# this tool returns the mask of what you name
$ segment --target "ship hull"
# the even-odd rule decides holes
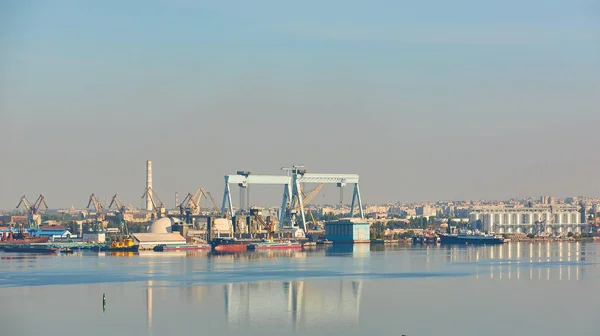
[[[0,249],[1,249],[10,245],[20,245],[29,244],[46,243],[50,240],[49,239],[48,237],[28,237],[24,239],[20,239],[4,240],[0,241]]]
[[[11,253],[33,253],[50,254],[55,253],[57,249],[55,248],[45,247],[43,246],[39,247],[17,246],[7,246],[4,248],[4,252]]]
[[[221,244],[213,246],[212,249],[217,252],[242,252],[247,251],[249,245],[241,243],[237,243],[239,244]]]
[[[464,237],[448,235],[439,235],[440,243],[448,245],[492,245],[503,244],[504,242],[503,238],[493,237]]]
[[[100,248],[100,251],[111,252],[136,252],[139,250],[139,246],[137,245],[132,245],[134,246],[124,247],[120,247],[122,248],[116,247],[112,247],[114,248],[108,247],[104,247]]]
[[[155,246],[153,250],[157,252],[176,251],[196,251],[209,250],[211,249],[210,245],[187,245],[185,246]]]
[[[272,244],[266,243],[257,243],[255,244],[249,244],[247,248],[251,251],[254,250],[282,250],[297,249],[301,249],[302,245],[298,243],[270,243]]]

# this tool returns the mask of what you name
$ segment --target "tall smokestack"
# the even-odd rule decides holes
[[[152,164],[150,160],[147,160],[146,165],[147,171],[146,186],[147,190],[151,190],[152,188]],[[146,197],[146,210],[151,211],[153,210],[152,206],[151,197],[150,193],[148,193]]]

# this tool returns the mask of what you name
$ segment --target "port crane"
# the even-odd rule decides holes
[[[37,229],[41,223],[41,218],[40,211],[43,206],[47,211],[48,207],[44,197],[41,193],[33,205],[26,197],[27,196],[22,196],[16,208],[19,208],[22,204],[28,212],[29,227],[32,229]]]
[[[259,209],[250,209],[250,213],[257,219],[262,226],[267,232],[269,241],[272,242],[273,240],[274,234],[276,233],[276,229],[272,222],[269,221],[269,223],[265,222],[265,221],[259,213]]]
[[[90,205],[94,204],[93,205],[95,211],[95,215],[94,230],[98,231],[99,224],[104,220],[103,207],[101,203],[96,196],[92,193],[89,198],[87,208],[90,208]]]
[[[210,193],[206,191],[202,188],[199,188],[195,194],[193,195],[189,193],[183,201],[179,206],[181,215],[188,212],[194,215],[200,214],[200,202],[203,197],[210,200],[212,204],[214,213],[221,213],[220,209],[215,200]]]
[[[150,199],[157,218],[161,218],[165,217],[166,213],[164,202],[162,202],[158,196],[156,194],[151,187],[147,187],[149,188],[146,188],[144,193],[141,198],[147,197],[146,196]]]
[[[127,225],[124,219],[124,215],[127,210],[127,208],[120,200],[117,195],[116,193],[112,198],[112,199],[108,207],[108,208],[112,208],[113,204],[117,207],[119,223],[120,230],[121,228],[127,237],[129,234]]]
[[[213,206],[213,210],[214,214],[220,214],[221,212],[220,208],[216,201],[213,197],[210,192],[206,192],[206,194],[210,200]]]

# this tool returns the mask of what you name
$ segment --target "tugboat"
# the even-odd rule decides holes
[[[487,245],[504,244],[504,238],[490,234],[486,234],[479,231],[461,231],[457,234],[444,234],[440,233],[439,236],[441,244],[458,244],[463,245],[467,244],[478,245]]]
[[[216,252],[240,252],[247,251],[248,243],[239,241],[234,238],[213,238],[210,243],[212,250]]]
[[[139,248],[139,245],[135,245],[134,240],[128,237],[121,240],[113,241],[110,245],[101,247],[99,249],[100,251],[115,252],[123,251],[124,252],[137,252]]]

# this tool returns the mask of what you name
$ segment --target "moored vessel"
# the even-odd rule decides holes
[[[49,237],[32,236],[27,233],[21,228],[15,235],[12,231],[8,232],[3,232],[0,237],[0,249],[6,248],[6,247],[14,245],[31,244],[37,244],[46,243],[49,241]]]
[[[247,249],[250,250],[264,250],[285,249],[302,249],[302,244],[295,242],[286,241],[284,242],[274,242],[264,241],[266,242],[261,242],[248,244]]]
[[[210,250],[211,248],[212,247],[208,244],[194,245],[166,245],[162,244],[164,245],[158,245],[153,248],[153,250],[157,252],[170,251],[191,251],[206,250]]]
[[[132,239],[128,237],[121,240],[113,241],[110,245],[106,246],[103,246],[99,248],[100,251],[104,251],[113,252],[117,251],[130,252],[137,252],[139,248],[139,246],[134,243],[133,239]]]
[[[248,243],[240,241],[234,238],[214,238],[210,243],[212,250],[218,252],[242,252],[247,250]]]
[[[16,244],[18,245],[8,245],[4,247],[4,252],[13,253],[45,253],[49,254],[57,252],[57,248],[55,247],[44,245]]]
[[[504,238],[490,234],[486,234],[478,231],[473,232],[471,231],[462,231],[457,234],[439,234],[440,242],[442,244],[459,244],[463,245],[467,244],[478,245],[483,245],[504,244]]]

